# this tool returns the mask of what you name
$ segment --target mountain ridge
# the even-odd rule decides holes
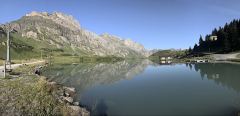
[[[70,15],[67,15],[63,13],[59,12],[48,13],[46,12],[38,12],[34,11],[27,14],[21,18],[15,21],[12,21],[10,24],[17,32],[21,37],[31,39],[38,42],[46,42],[43,44],[49,44],[50,46],[54,46],[58,49],[62,49],[78,55],[82,55],[79,53],[84,53],[92,55],[101,56],[106,56],[129,57],[147,57],[151,54],[144,47],[144,46],[131,40],[122,38],[117,36],[104,33],[100,35],[82,28],[79,22]]]

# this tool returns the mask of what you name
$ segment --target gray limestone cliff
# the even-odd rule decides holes
[[[68,47],[68,49],[76,54],[81,55],[79,51],[83,51],[83,52],[91,55],[104,56],[130,57],[145,57],[149,56],[149,52],[144,48],[144,46],[129,39],[125,39],[112,35],[106,33],[99,35],[93,32],[87,30],[81,27],[78,21],[72,17],[73,16],[57,12],[52,13],[42,12],[32,12],[27,14],[20,19],[10,23],[14,28],[22,37],[32,39],[36,41],[43,41],[51,46],[55,46],[60,49]]]

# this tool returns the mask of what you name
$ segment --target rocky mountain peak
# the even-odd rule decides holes
[[[85,54],[101,56],[106,56],[129,57],[147,57],[149,54],[147,50],[141,45],[129,39],[127,41],[123,38],[113,35],[106,33],[99,35],[93,32],[88,30],[81,27],[80,26],[79,22],[70,15],[67,15],[63,13],[57,12],[52,13],[42,12],[38,12],[34,11],[26,15],[20,19],[11,23],[13,25],[15,25],[16,29],[20,35],[25,38],[30,38],[37,41],[44,41],[45,43],[67,52],[74,54],[81,54],[79,55]]]
[[[63,26],[67,27],[73,30],[80,30],[80,26],[79,22],[75,19],[74,20],[73,16],[69,15],[59,12],[48,13],[46,12],[38,12],[34,11],[30,13],[25,15],[25,16],[29,17],[38,16],[43,18],[52,20],[58,24],[62,25]]]

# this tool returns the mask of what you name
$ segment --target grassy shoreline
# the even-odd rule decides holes
[[[46,77],[34,75],[33,73],[35,67],[44,64],[36,64],[34,65],[27,65],[21,66],[15,69],[11,74],[13,74],[4,79],[2,77],[0,80],[0,92],[1,92],[0,96],[1,100],[0,105],[0,113],[4,115],[61,115],[65,116],[72,115],[83,115],[87,116],[91,114],[85,109],[73,104],[73,101],[67,101],[73,99],[69,93],[64,93],[68,87],[65,87],[54,82],[49,82]],[[64,94],[69,94],[68,96],[64,96]]]
[[[76,90],[73,88],[65,87],[54,82],[50,82],[47,77],[39,76],[33,74],[36,67],[41,66],[45,66],[45,62],[40,64],[21,65],[12,71],[6,78],[0,78],[0,92],[3,94],[0,94],[0,98],[3,99],[0,103],[0,114],[9,115],[61,115],[65,116],[78,115],[89,116],[91,113],[84,108],[80,107],[78,102],[73,101],[74,96],[69,93],[63,93],[70,90]],[[101,57],[95,56],[91,57],[85,56],[79,57],[81,56],[52,56],[52,57],[44,58],[48,65],[58,63],[64,64],[87,63],[115,62],[122,61],[124,58],[114,57]],[[18,60],[14,59],[11,64],[20,64],[30,62],[34,62],[40,59]],[[0,60],[2,66],[5,60]]]

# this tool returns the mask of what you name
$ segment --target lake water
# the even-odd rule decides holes
[[[75,87],[78,93],[76,99],[81,101],[80,103],[91,110],[92,115],[128,116],[160,116],[162,115],[177,116],[181,115],[186,116],[220,116],[222,115],[227,116],[236,114],[237,111],[240,111],[240,64],[220,63],[184,64],[175,64],[167,65],[154,63],[148,60],[144,60],[142,61],[124,61],[113,63],[100,63],[96,64],[92,63],[82,63],[75,65],[54,65],[49,67],[49,68],[44,74],[53,80],[67,86]]]

